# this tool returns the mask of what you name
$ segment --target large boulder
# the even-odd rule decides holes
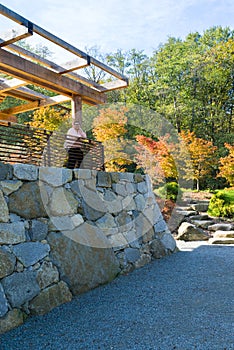
[[[58,267],[61,277],[68,285],[73,294],[80,294],[101,284],[106,283],[114,278],[119,272],[119,263],[116,258],[108,240],[100,229],[87,223],[85,223],[72,231],[54,232],[49,233],[47,238],[51,248],[51,258],[54,264]]]
[[[178,234],[176,238],[177,240],[190,241],[199,241],[208,240],[209,238],[209,236],[201,229],[192,224],[187,222],[183,222],[180,226],[178,230]]]
[[[13,193],[9,197],[9,211],[27,219],[31,219],[43,217],[46,217],[47,215],[41,196],[40,189],[38,182],[29,182],[22,185],[19,190]]]

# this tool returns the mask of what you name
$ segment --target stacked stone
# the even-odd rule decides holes
[[[0,334],[22,323],[26,316],[32,314],[42,314],[63,303],[71,300],[72,296],[86,291],[111,280],[120,273],[126,273],[151,261],[152,258],[160,258],[175,251],[176,244],[164,221],[154,197],[149,178],[140,174],[99,172],[85,169],[73,170],[61,168],[40,168],[30,165],[18,164],[12,165],[0,163]]]

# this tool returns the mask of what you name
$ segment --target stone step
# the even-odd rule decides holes
[[[209,241],[210,244],[227,244],[231,245],[230,244],[234,245],[234,238],[210,238]]]
[[[224,231],[218,230],[220,231],[216,231],[213,235],[213,238],[233,238],[234,240],[234,231]]]
[[[234,227],[234,225],[230,223],[215,223],[217,224],[210,225],[208,228],[209,231],[231,231]]]
[[[191,208],[196,211],[201,212],[206,212],[208,210],[209,202],[210,201],[204,201],[206,202],[202,202],[194,204],[191,205]]]
[[[190,219],[193,220],[207,220],[211,219],[208,214],[197,214],[199,215],[190,216]]]
[[[206,229],[214,222],[211,220],[191,220],[191,223],[200,228]]]

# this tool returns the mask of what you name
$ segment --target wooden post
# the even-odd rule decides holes
[[[71,103],[72,109],[72,122],[79,122],[80,125],[82,125],[82,100],[81,96],[75,95],[74,96],[73,94]]]

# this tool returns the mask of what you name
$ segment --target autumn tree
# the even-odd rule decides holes
[[[94,119],[93,124],[93,133],[96,140],[103,143],[104,147],[105,163],[105,167],[106,171],[126,171],[126,166],[133,162],[127,150],[129,146],[128,140],[125,139],[124,136],[127,132],[126,123],[127,125],[127,118],[126,116],[127,108],[122,106],[118,108],[109,108],[101,109],[99,115]]]
[[[210,176],[214,167],[216,162],[215,158],[215,154],[217,147],[213,145],[212,141],[209,141],[196,137],[194,132],[186,132],[182,131],[180,134],[184,142],[186,147],[185,147],[188,151],[190,155],[190,159],[186,157],[184,159],[185,165],[184,163],[185,171],[184,178],[188,180],[190,179],[196,181],[196,188],[199,192],[200,188],[200,183],[205,177]],[[180,156],[183,157],[183,151]]]
[[[231,186],[234,186],[234,146],[227,143],[225,143],[225,147],[228,149],[229,153],[227,156],[220,158],[220,165],[219,169],[220,171],[218,175],[219,177],[223,177],[224,178],[228,181]]]
[[[69,123],[71,119],[70,115],[68,113],[64,113],[64,111],[60,111],[50,107],[46,107],[37,110],[33,113],[32,120],[29,124],[32,127],[45,129],[51,131],[66,131],[68,127]]]
[[[178,180],[178,173],[176,164],[175,159],[172,153],[172,148],[176,148],[174,144],[168,142],[169,135],[161,136],[157,142],[151,138],[146,137],[142,135],[137,135],[136,139],[139,145],[137,147],[138,153],[136,157],[138,165],[145,169],[145,170],[151,177],[153,184],[158,184],[167,180],[165,179],[171,179]]]

